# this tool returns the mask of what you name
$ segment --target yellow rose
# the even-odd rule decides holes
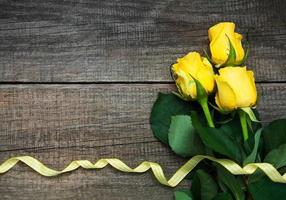
[[[212,57],[213,62],[216,64],[223,64],[227,61],[229,53],[230,48],[229,41],[230,41],[235,51],[236,55],[235,63],[231,63],[234,64],[238,63],[243,60],[245,54],[241,42],[242,38],[243,38],[241,34],[234,32],[235,30],[235,24],[230,22],[223,22],[217,24],[213,26],[208,30],[208,34],[210,42],[210,49]]]
[[[217,86],[217,93],[215,99],[216,103],[220,109],[227,111],[234,110],[238,108],[251,107],[255,106],[257,98],[257,93],[256,89],[254,76],[252,71],[247,71],[246,67],[226,67],[219,70],[219,75],[215,75],[215,79]]]
[[[192,77],[199,81],[207,93],[211,93],[213,91],[215,83],[214,76],[213,68],[209,61],[205,58],[200,56],[200,54],[196,52],[190,52],[185,56],[181,58],[177,59],[177,63],[173,64],[172,71],[176,80],[176,84],[181,95],[187,100],[196,100],[197,96],[196,89],[196,84]]]

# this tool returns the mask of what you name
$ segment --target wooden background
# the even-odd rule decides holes
[[[159,162],[169,175],[173,172],[184,162],[154,138],[150,130],[149,121],[150,110],[158,91],[169,91],[175,88],[169,74],[169,66],[176,58],[194,50],[202,51],[207,45],[207,28],[220,21],[232,21],[236,23],[239,31],[248,39],[250,48],[250,58],[247,65],[254,70],[261,98],[259,108],[264,123],[286,115],[286,3],[282,0],[162,0],[97,0],[55,0],[0,0],[0,162],[17,155],[32,155],[52,167],[60,169],[74,159],[88,159],[92,161],[105,157],[118,157],[133,166],[144,160]],[[173,190],[157,183],[150,173],[139,175],[121,173],[109,168],[98,171],[80,170],[54,178],[45,178],[35,173],[27,167],[21,164],[0,177],[0,199],[106,199],[111,200],[142,199],[172,199]],[[185,181],[179,187],[189,187]]]

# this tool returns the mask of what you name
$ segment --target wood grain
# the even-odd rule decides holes
[[[238,32],[242,33],[248,41],[251,54],[247,66],[254,70],[261,97],[259,108],[264,124],[278,118],[285,117],[286,81],[286,2],[282,0],[211,0],[142,0],[138,1],[126,0],[47,0],[43,1],[25,0],[0,0],[0,162],[14,155],[32,155],[53,168],[60,169],[74,159],[87,159],[94,161],[103,157],[119,157],[132,167],[144,160],[159,162],[170,176],[184,161],[155,139],[150,131],[149,118],[151,107],[159,91],[169,91],[173,89],[168,67],[179,57],[190,51],[196,50],[200,52],[207,47],[207,28],[220,21],[232,21],[237,24]],[[0,178],[0,199],[51,199],[106,199],[111,200],[142,199],[172,199],[173,189],[159,185],[149,173],[138,175],[121,173],[109,168],[97,171],[80,170],[54,178],[45,178],[35,173],[21,163]],[[189,187],[189,183],[185,181],[179,187]]]
[[[256,71],[257,82],[284,82],[286,78],[286,53],[285,49],[286,37],[286,2],[282,0],[231,0],[227,1],[215,0],[211,1],[205,0],[146,0],[142,1],[122,0],[115,1],[111,0],[100,1],[84,0],[79,1],[71,0],[48,0],[42,1],[20,0],[12,1],[0,0],[0,81],[5,82],[140,82],[167,82],[171,80],[168,69],[177,57],[181,56],[190,51],[196,50],[202,52],[202,49],[207,47],[207,29],[212,25],[221,21],[232,21],[236,23],[239,31],[248,39],[251,54],[248,66]]]
[[[175,88],[172,84],[70,84],[54,84],[50,85],[42,84],[25,84],[21,85],[0,85],[0,163],[11,156],[20,155],[32,155],[44,162],[49,166],[59,169],[63,168],[66,164],[75,159],[88,159],[92,161],[105,157],[119,157],[132,167],[144,160],[159,162],[169,175],[177,169],[185,161],[174,154],[154,138],[150,130],[149,117],[152,105],[156,98],[158,91],[169,91]],[[138,175],[120,173],[110,168],[97,171],[78,170],[72,173],[53,178],[45,178],[35,173],[23,165],[19,165],[12,170],[0,177],[0,187],[1,199],[121,199],[172,199],[172,189],[159,185],[150,174]],[[286,106],[283,102],[286,97],[286,84],[258,84],[259,91],[262,95],[259,110],[264,122],[285,116]],[[189,185],[186,181],[179,187],[188,187]]]

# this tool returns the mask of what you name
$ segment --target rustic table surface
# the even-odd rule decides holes
[[[179,158],[152,136],[149,123],[150,110],[158,91],[169,91],[175,88],[169,74],[169,66],[178,57],[190,51],[203,49],[207,44],[207,28],[220,21],[232,21],[236,23],[239,31],[248,39],[251,52],[248,67],[254,70],[261,99],[258,109],[264,122],[285,116],[286,112],[286,3],[282,0],[211,0],[106,0],[102,1],[84,0],[45,0],[41,1],[25,0],[0,0],[0,162],[14,155],[32,155],[53,168],[60,169],[74,159],[88,159],[92,161],[105,157],[118,157],[133,166],[145,160],[159,162],[170,176],[185,160]],[[0,176],[0,199],[106,199],[111,200],[142,199],[172,199],[173,189],[162,186],[148,173],[139,175],[122,173],[110,168],[97,171],[80,169],[74,172],[53,178],[42,177],[23,164],[19,164],[9,172]],[[180,187],[189,186],[184,181]]]

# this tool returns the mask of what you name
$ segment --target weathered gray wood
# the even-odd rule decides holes
[[[255,70],[258,82],[269,81],[279,82],[286,80],[286,53],[285,49],[286,37],[286,29],[285,0],[231,0],[227,1],[219,0],[212,1],[206,0],[146,0],[142,1],[124,0],[116,1],[112,0],[98,1],[87,0],[77,1],[38,1],[22,0],[12,1],[0,0],[0,81],[41,82],[54,82],[127,81],[171,81],[167,67],[178,57],[190,51],[196,50],[200,51],[207,46],[207,28],[216,23],[222,21],[232,21],[236,22],[240,32],[248,36],[251,55],[248,63],[249,67]]]
[[[185,160],[180,159],[154,138],[150,130],[149,119],[152,104],[156,98],[158,91],[169,91],[175,87],[170,84],[101,84],[39,85],[0,85],[0,163],[11,156],[20,155],[31,155],[41,160],[49,166],[60,169],[74,159],[88,159],[92,161],[105,157],[117,157],[123,159],[127,164],[134,166],[144,160],[159,162],[170,176]],[[1,199],[113,199],[172,199],[172,189],[159,185],[149,173],[142,175],[127,174],[121,173],[109,168],[98,171],[78,170],[69,174],[53,178],[45,178],[35,173],[23,165],[19,165],[0,177],[0,189]],[[258,84],[259,91],[263,94],[259,108],[264,122],[285,116],[286,107],[284,99],[286,98],[286,84]],[[185,181],[180,187],[185,187],[188,185]]]
[[[41,160],[49,166],[60,169],[74,159],[87,159],[94,161],[103,157],[117,157],[123,159],[127,164],[134,166],[144,160],[159,162],[170,176],[185,160],[180,159],[153,137],[149,125],[150,110],[158,91],[169,91],[173,86],[169,84],[106,84],[106,82],[170,82],[168,67],[178,57],[190,51],[196,50],[200,51],[207,46],[207,28],[218,21],[235,21],[239,31],[248,37],[251,54],[248,67],[255,70],[256,80],[260,82],[286,82],[286,53],[285,49],[286,37],[286,3],[282,0],[231,0],[227,1],[217,0],[210,1],[206,0],[146,0],[142,1],[122,0],[41,1],[20,0],[12,1],[0,0],[0,82],[62,82],[104,82],[104,84],[46,84],[0,85],[0,163],[11,156],[29,154]],[[138,175],[121,173],[109,168],[98,171],[78,170],[72,173],[53,178],[42,177],[23,165],[17,165],[13,170],[0,177],[0,189],[1,199],[142,199],[172,199],[173,190],[159,185],[149,173]],[[286,83],[258,84],[262,96],[259,108],[264,123],[285,116]],[[180,187],[188,187],[188,183],[184,182]]]

